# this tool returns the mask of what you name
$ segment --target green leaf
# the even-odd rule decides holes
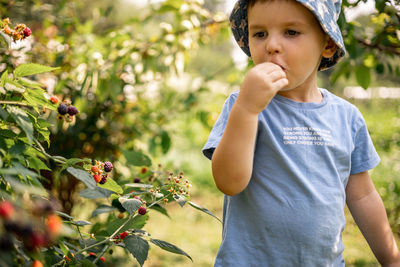
[[[370,69],[367,67],[363,65],[358,65],[360,66],[356,66],[355,70],[355,74],[356,78],[358,84],[365,89],[366,89],[369,87],[371,80]]]
[[[99,187],[94,187],[96,188],[87,188],[83,190],[80,192],[80,196],[85,198],[92,199],[106,198],[111,197],[109,196],[113,194],[113,192]]]
[[[162,130],[161,137],[161,143],[162,151],[164,154],[168,152],[171,146],[171,139],[168,133],[169,132],[163,131]]]
[[[222,223],[222,221],[220,219],[207,209],[197,204],[190,201],[189,200],[189,205],[196,209],[201,211],[215,218]]]
[[[129,199],[125,197],[121,197],[118,199],[122,206],[131,214],[135,213],[139,208],[140,206],[141,208],[142,203],[140,200],[133,198],[134,199]]]
[[[91,218],[96,216],[100,214],[107,213],[117,210],[117,208],[111,206],[105,205],[101,205],[99,206],[92,212],[91,217]]]
[[[168,214],[167,210],[163,207],[157,204],[154,205],[150,208],[153,209],[161,213],[170,218],[170,216]]]
[[[7,70],[3,72],[0,79],[0,87],[4,87],[6,80],[8,77],[8,72]]]
[[[11,82],[13,81],[9,81],[5,83],[4,88],[8,91],[20,93],[24,93],[26,89],[23,87],[22,87],[17,83]]]
[[[150,239],[150,243],[151,242],[161,248],[172,253],[183,255],[187,257],[192,261],[193,261],[191,257],[185,252],[181,249],[176,246],[165,241],[160,240],[156,239]]]
[[[66,218],[70,220],[71,220],[75,219],[71,216],[65,213],[59,211],[55,211],[56,213],[62,217]]]
[[[67,169],[67,173],[68,172],[76,178],[82,181],[87,187],[92,189],[97,187],[94,179],[87,171],[80,169],[79,169],[72,167],[68,167]]]
[[[36,157],[28,157],[27,159],[29,163],[29,167],[34,169],[39,172],[41,170],[47,170],[51,171],[43,161]]]
[[[20,77],[37,74],[47,72],[49,72],[60,68],[55,68],[46,66],[38,64],[33,63],[29,63],[27,64],[22,64],[17,67],[14,71],[14,76],[15,78]]]
[[[122,152],[125,157],[127,160],[128,164],[131,164],[135,166],[151,166],[151,161],[149,157],[143,153],[139,151],[129,150],[123,150]]]
[[[147,241],[135,235],[133,235],[125,237],[124,242],[126,246],[126,247],[130,252],[137,260],[141,267],[142,266],[146,260],[148,256],[149,245]]]
[[[113,179],[109,178],[108,177],[106,183],[102,184],[100,184],[97,186],[109,190],[115,192],[119,194],[122,194],[123,192],[123,190]]]
[[[90,225],[91,223],[87,221],[83,220],[78,220],[80,221],[75,221],[69,222],[72,224],[77,226],[81,226]]]
[[[3,47],[8,48],[11,44],[11,38],[2,31],[0,31],[0,47]]]
[[[148,219],[148,214],[146,214],[142,216],[137,216],[129,221],[121,230],[120,228],[120,232],[126,231],[130,229],[139,229],[143,228],[146,223]],[[123,224],[130,218],[119,219],[117,218],[107,223],[107,230],[106,228],[107,233],[111,235],[113,233]]]
[[[30,144],[32,144],[33,138],[34,140],[33,133],[33,126],[30,119],[29,118],[25,111],[17,107],[11,106],[7,106],[7,110],[12,117],[13,117],[16,122],[22,129],[25,133],[28,139]]]

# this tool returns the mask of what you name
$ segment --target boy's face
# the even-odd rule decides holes
[[[333,52],[326,47],[329,38],[325,35],[315,17],[308,9],[298,2],[291,0],[271,0],[262,2],[258,1],[254,6],[248,8],[249,40],[249,46],[252,59],[256,65],[265,62],[271,62],[280,66],[285,71],[290,84],[281,91],[288,90],[300,87],[307,90],[311,86],[316,86],[316,74],[322,56],[330,56]]]

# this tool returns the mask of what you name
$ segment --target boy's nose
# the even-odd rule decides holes
[[[280,53],[282,49],[278,38],[272,36],[268,36],[268,37],[266,40],[265,47],[267,54],[273,54]]]

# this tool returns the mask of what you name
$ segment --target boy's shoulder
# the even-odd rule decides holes
[[[347,109],[352,111],[357,112],[359,111],[357,107],[352,103],[345,99],[333,93],[326,89],[322,88],[320,88],[321,92],[325,95],[324,96],[328,98],[328,103],[332,105],[337,105],[342,106]]]

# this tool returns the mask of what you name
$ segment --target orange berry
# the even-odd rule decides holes
[[[97,174],[93,175],[94,180],[98,183],[102,180],[102,179],[101,175]]]
[[[98,167],[98,166],[93,165],[91,168],[91,171],[95,173],[98,173],[100,171]]]
[[[32,267],[43,267],[43,265],[39,260],[35,260],[32,264]]]
[[[62,225],[62,221],[60,217],[58,215],[54,214],[50,214],[47,218],[47,228],[49,232],[53,235],[57,235],[60,233]]]
[[[51,96],[50,100],[53,104],[57,104],[59,101],[60,100],[56,97],[58,96]]]

